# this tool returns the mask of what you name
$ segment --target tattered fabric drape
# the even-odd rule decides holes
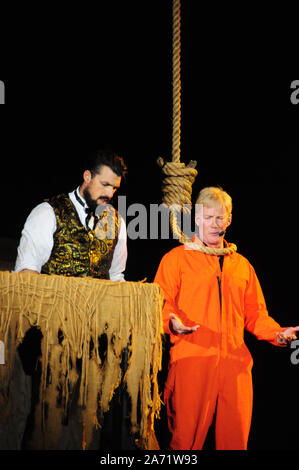
[[[161,367],[162,349],[162,322],[161,318],[162,296],[158,285],[146,283],[128,282],[116,282],[86,278],[40,275],[29,273],[18,273],[0,272],[0,339],[5,345],[5,363],[0,366],[0,420],[3,424],[10,417],[11,377],[17,349],[27,330],[33,326],[38,327],[42,333],[41,348],[41,381],[39,389],[39,398],[35,418],[34,444],[36,449],[55,449],[59,447],[62,424],[66,420],[69,406],[75,387],[79,390],[77,406],[80,410],[82,433],[82,448],[87,450],[91,441],[94,427],[101,426],[101,420],[109,405],[114,392],[123,379],[131,402],[130,420],[132,433],[140,447],[155,450],[158,446],[154,431],[154,419],[159,416],[161,402],[158,389],[157,374]],[[121,364],[123,352],[128,349],[128,365],[123,378]],[[99,353],[99,339],[103,334],[106,339],[106,350],[104,356]],[[81,359],[81,371],[79,376],[76,366],[77,359]]]

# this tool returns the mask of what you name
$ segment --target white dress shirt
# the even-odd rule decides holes
[[[50,257],[54,243],[53,236],[56,230],[56,218],[53,207],[48,202],[43,202],[35,207],[28,216],[23,229],[17,252],[17,257],[14,272],[18,272],[24,269],[34,270],[40,273],[43,265],[47,262]],[[110,280],[115,281],[125,281],[124,274],[127,257],[127,236],[125,223],[119,213],[119,218],[120,226],[118,240],[116,244],[109,273]],[[75,191],[79,194],[79,188],[68,195],[76,210],[81,222],[85,227],[86,213],[84,209],[88,207],[82,196],[81,199],[84,203],[84,207],[79,203],[75,196]],[[93,222],[93,216],[89,223],[90,226]]]

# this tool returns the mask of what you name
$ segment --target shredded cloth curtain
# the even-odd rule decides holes
[[[77,406],[80,410],[82,433],[82,449],[88,449],[94,427],[101,426],[101,419],[109,407],[113,394],[120,382],[124,380],[131,403],[130,421],[131,431],[140,447],[146,449],[158,449],[154,431],[154,419],[159,416],[161,403],[156,375],[161,368],[162,352],[162,308],[163,298],[158,285],[138,282],[116,282],[86,278],[40,275],[32,273],[20,273],[0,272],[0,339],[5,345],[5,363],[0,366],[0,420],[3,424],[10,416],[11,377],[17,349],[29,327],[38,327],[42,333],[41,348],[41,379],[38,403],[35,418],[34,444],[37,449],[58,449],[62,423],[66,421],[69,407],[75,387],[79,390]],[[106,336],[106,351],[104,357],[100,355],[98,345],[99,337]],[[124,375],[121,366],[122,354],[128,349],[128,365]],[[79,375],[75,364],[79,358],[81,362],[81,371]]]

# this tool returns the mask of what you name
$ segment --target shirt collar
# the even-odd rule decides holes
[[[209,246],[207,245],[202,241],[200,239],[196,233],[195,234],[192,239],[192,242],[198,243],[203,245],[204,246]],[[227,241],[224,238],[223,243],[224,241],[224,247],[227,247],[228,245]]]
[[[83,199],[80,195],[79,190],[79,186],[75,189],[74,194],[76,199],[80,204],[83,208],[87,208],[88,207],[86,203],[85,199]]]

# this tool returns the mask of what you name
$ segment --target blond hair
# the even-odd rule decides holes
[[[222,206],[230,214],[232,211],[232,200],[231,196],[220,187],[205,187],[200,191],[196,201],[196,204],[205,206],[206,207]]]

